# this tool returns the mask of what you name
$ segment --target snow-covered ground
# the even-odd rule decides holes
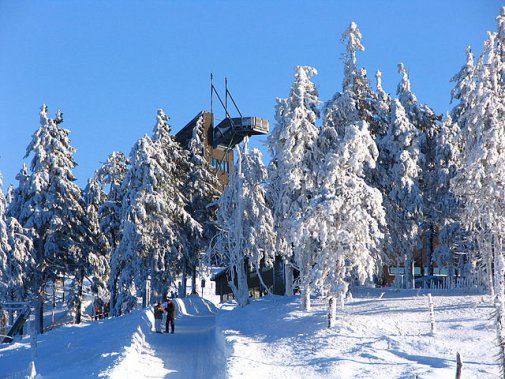
[[[326,329],[326,316],[324,304],[319,300],[314,301],[313,311],[308,314],[300,311],[299,298],[267,297],[245,308],[227,311],[225,306],[219,318],[219,325],[226,337],[228,372],[230,378],[244,377],[293,378],[413,378],[416,374],[420,378],[451,378],[455,376],[457,351],[462,355],[464,378],[496,378],[499,371],[495,363],[497,349],[494,345],[495,331],[490,317],[492,310],[489,297],[480,295],[454,296],[434,296],[436,327],[435,336],[430,335],[430,327],[427,297],[415,291],[386,291],[381,300],[381,290],[367,290],[355,295],[354,301],[348,302],[335,329]]]
[[[86,322],[79,326],[65,326],[39,336],[36,369],[42,378],[321,378],[414,378],[454,378],[456,351],[463,357],[463,378],[498,378],[499,369],[496,363],[495,331],[490,317],[493,311],[489,297],[484,295],[434,294],[436,333],[431,336],[427,297],[416,291],[401,291],[387,290],[381,299],[381,290],[370,289],[357,293],[340,314],[337,328],[326,329],[325,307],[323,301],[315,298],[313,310],[307,313],[300,311],[300,297],[268,296],[243,308],[238,308],[230,303],[224,304],[219,311],[210,301],[194,296],[177,300],[178,312],[175,334],[157,334],[152,331],[153,316],[151,310],[141,310],[120,318]],[[0,345],[0,378],[23,378],[27,371],[31,357],[29,336],[9,345]]]

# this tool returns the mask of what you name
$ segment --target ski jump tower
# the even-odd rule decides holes
[[[213,77],[211,74],[211,107],[210,112],[202,111],[195,116],[189,123],[176,134],[176,139],[183,147],[187,148],[191,139],[194,127],[200,118],[203,117],[204,143],[207,160],[215,170],[219,180],[223,188],[228,184],[229,176],[232,170],[234,158],[233,149],[236,145],[243,141],[246,136],[261,135],[267,134],[269,130],[269,124],[268,120],[253,116],[244,117],[240,111],[228,88],[227,80],[225,78],[225,91],[224,102],[213,84]],[[225,112],[225,117],[216,125],[213,111],[215,95]],[[239,117],[231,117],[228,105],[228,100],[230,100]]]

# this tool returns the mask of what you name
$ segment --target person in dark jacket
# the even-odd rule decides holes
[[[176,313],[175,305],[173,301],[169,298],[166,304],[165,311],[167,312],[166,327],[166,331],[168,334],[169,330],[169,323],[170,325],[172,335],[174,332],[174,324]]]
[[[163,316],[163,307],[160,300],[157,304],[154,308],[154,309],[155,329],[156,333],[162,333],[161,329],[161,325]]]

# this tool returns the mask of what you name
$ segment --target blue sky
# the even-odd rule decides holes
[[[77,149],[75,174],[81,187],[112,151],[122,151],[128,154],[135,141],[153,129],[157,108],[163,108],[170,117],[173,131],[179,130],[201,110],[210,110],[209,77],[213,72],[216,86],[222,89],[225,75],[232,93],[244,115],[254,115],[269,119],[273,126],[275,98],[288,96],[295,65],[313,65],[320,73],[314,78],[323,101],[328,100],[341,86],[343,67],[340,59],[343,49],[339,37],[351,21],[356,21],[361,31],[366,51],[358,56],[358,64],[366,68],[371,79],[378,68],[382,71],[385,90],[394,95],[399,77],[396,71],[397,64],[402,61],[409,70],[413,89],[419,100],[430,105],[440,114],[450,109],[450,79],[465,61],[465,47],[469,45],[479,54],[487,31],[496,29],[495,20],[502,2],[493,0],[365,0],[343,1],[317,0],[306,1],[294,0],[219,1],[163,0],[140,1],[126,0],[90,1],[78,0],[0,0],[0,170],[4,178],[4,190],[22,166],[25,150],[39,124],[38,110],[46,102],[52,115],[60,108],[64,114],[64,127],[70,130],[72,145]],[[265,151],[263,139],[255,138],[252,144]],[[216,110],[216,117],[221,119],[224,113]]]

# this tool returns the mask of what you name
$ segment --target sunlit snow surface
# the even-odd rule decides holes
[[[324,300],[314,299],[314,309],[308,313],[300,311],[300,297],[266,297],[243,308],[237,308],[231,303],[222,305],[220,311],[211,303],[196,296],[178,301],[178,315],[175,334],[157,334],[152,331],[152,312],[143,310],[119,318],[87,322],[79,326],[63,327],[39,336],[36,372],[43,378],[386,378],[454,378],[456,351],[461,354],[463,361],[463,378],[498,378],[499,369],[496,363],[495,331],[490,317],[493,310],[489,297],[484,295],[465,295],[461,293],[434,293],[436,328],[435,336],[431,336],[427,298],[423,292],[387,290],[380,300],[381,290],[360,290],[339,314],[338,326],[330,331],[327,327]],[[0,378],[22,378],[27,371],[31,357],[29,337],[10,345],[0,345]]]

